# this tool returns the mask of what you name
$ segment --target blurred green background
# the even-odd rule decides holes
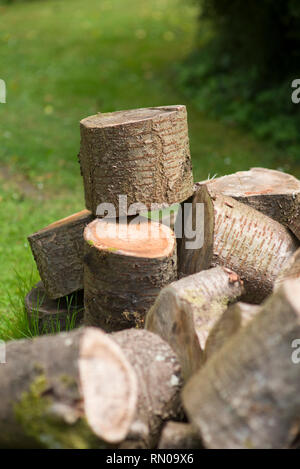
[[[23,310],[23,296],[39,278],[26,239],[28,235],[55,220],[82,209],[84,205],[82,184],[77,157],[79,146],[79,120],[94,113],[141,107],[174,104],[186,104],[188,110],[190,139],[195,180],[258,166],[278,168],[300,176],[299,163],[294,153],[289,155],[284,146],[276,145],[274,139],[258,140],[255,133],[248,133],[238,125],[240,119],[228,118],[213,100],[214,92],[210,81],[215,79],[213,67],[210,75],[205,61],[208,54],[204,47],[213,34],[213,29],[204,18],[199,20],[199,3],[187,0],[77,0],[0,1],[0,78],[5,80],[7,87],[7,104],[0,104],[0,218],[0,338],[21,337],[28,332]],[[201,72],[202,62],[206,72]],[[290,88],[286,93],[290,100]]]

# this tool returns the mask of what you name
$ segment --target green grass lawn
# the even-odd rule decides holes
[[[189,115],[190,136],[195,178],[199,180],[210,175],[226,173],[256,165],[287,169],[284,155],[238,131],[208,119],[194,109],[193,102],[185,102],[176,88],[176,64],[183,60],[192,49],[196,31],[197,11],[192,2],[181,0],[50,0],[19,3],[0,7],[1,23],[0,39],[1,77],[7,83],[7,104],[0,104],[0,218],[0,338],[7,339],[28,334],[22,303],[25,292],[39,279],[26,238],[31,233],[51,222],[83,208],[83,192],[77,157],[79,146],[79,119],[95,113],[139,107],[186,103]]]

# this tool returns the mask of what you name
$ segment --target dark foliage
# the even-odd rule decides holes
[[[298,155],[300,142],[300,105],[293,104],[291,100],[292,89],[291,84],[295,78],[300,78],[300,2],[296,0],[252,0],[248,2],[241,0],[199,0],[201,10],[199,25],[198,45],[194,53],[180,71],[180,80],[189,95],[194,97],[199,108],[232,122],[238,122],[253,130],[258,136],[267,138],[288,149],[291,154]]]

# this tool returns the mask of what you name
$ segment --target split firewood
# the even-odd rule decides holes
[[[133,367],[136,373],[138,382],[138,398],[137,411],[126,439],[119,447],[123,449],[144,448],[153,448],[157,446],[158,440],[163,426],[166,421],[170,419],[177,419],[182,417],[182,411],[180,391],[182,386],[182,382],[180,366],[175,354],[172,350],[169,345],[156,335],[144,330],[130,329],[111,334],[111,338],[116,341]]]
[[[50,333],[57,330],[62,331],[67,329],[72,326],[78,326],[81,322],[83,318],[83,291],[81,290],[74,293],[68,296],[54,300],[48,297],[42,282],[38,282],[29,293],[25,296],[25,308],[29,323],[31,329],[36,331],[40,334]]]
[[[243,171],[208,181],[206,183],[213,192],[232,197],[239,201],[247,204],[258,210],[289,228],[300,240],[300,181],[291,175],[279,171],[262,168],[253,168],[249,171]]]
[[[260,311],[261,307],[260,306],[241,302],[237,302],[229,307],[223,314],[211,330],[206,342],[205,353],[205,357],[206,359],[210,357],[226,343],[228,339],[238,332],[241,328],[246,326]]]
[[[299,350],[294,347],[300,337],[300,295],[299,280],[287,280],[263,305],[259,314],[235,335],[217,352],[208,361],[205,366],[192,377],[183,391],[183,403],[191,422],[197,428],[205,446],[209,448],[267,448],[285,448],[290,446],[299,432],[300,401],[299,384]]]
[[[182,369],[182,375],[186,381],[200,366],[204,361],[203,352],[210,331],[226,309],[229,303],[235,301],[243,292],[243,286],[238,276],[227,268],[217,267],[184,278],[169,285],[162,290],[155,303],[146,316],[145,328],[159,335],[171,346],[178,356]]]
[[[189,145],[186,108],[181,105],[173,106],[139,109],[94,115],[82,120],[80,124],[81,134],[81,144],[79,157],[84,184],[86,207],[96,215],[102,215],[97,208],[101,204],[113,204],[117,212],[110,217],[127,214],[127,206],[119,213],[119,195],[126,195],[128,205],[136,203],[144,204],[148,209],[176,203],[186,199],[193,193],[193,181]]]
[[[0,448],[62,448],[71,449],[102,448],[115,445],[126,437],[136,412],[137,394],[137,382],[135,372],[120,348],[110,337],[98,329],[84,328],[67,333],[41,337],[30,340],[21,340],[7,343],[6,352],[6,364],[0,366]]]
[[[176,241],[173,230],[163,224],[146,220],[141,217],[140,222],[123,223],[122,220],[106,220],[96,219],[85,228],[84,235],[85,242],[84,271],[84,300],[85,310],[84,321],[86,325],[97,326],[109,332],[124,329],[130,327],[143,327],[145,315],[154,302],[162,287],[174,281],[177,277]]]
[[[274,290],[276,290],[282,283],[283,282],[289,279],[300,279],[300,247],[288,260],[284,266],[282,270],[277,277],[274,284]]]
[[[178,254],[179,260],[179,276],[192,274],[217,265],[223,265],[235,271],[244,282],[246,292],[242,301],[253,303],[259,303],[263,300],[272,292],[274,281],[288,259],[298,248],[299,243],[289,230],[276,221],[247,205],[239,202],[232,198],[211,192],[208,186],[204,184],[198,186],[190,206],[185,214],[185,226],[193,226],[196,220],[195,211],[199,204],[204,204],[204,222],[195,228],[198,236],[201,232],[203,236],[203,245],[195,249],[188,246],[191,242],[184,234]]]
[[[28,237],[32,252],[38,268],[45,289],[49,298],[56,299],[70,294],[83,288],[83,232],[85,225],[91,222],[94,218],[88,210],[84,210],[73,215],[53,223]]]
[[[191,424],[180,422],[168,421],[163,429],[159,443],[158,448],[159,449],[202,449],[203,445],[200,439],[197,431]]]

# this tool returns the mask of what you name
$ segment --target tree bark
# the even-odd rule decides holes
[[[70,294],[83,288],[83,232],[85,225],[91,222],[94,218],[89,211],[84,210],[75,214],[51,224],[43,229],[29,236],[28,240],[42,280],[48,296],[52,299],[56,299]]]
[[[56,300],[50,299],[47,295],[42,282],[38,282],[32,290],[25,296],[25,308],[29,322],[30,328],[39,334],[45,334],[58,331],[62,331],[68,329],[72,326],[78,326],[81,322],[83,318],[83,291],[81,290],[67,297],[60,298]]]
[[[298,353],[293,347],[293,341],[300,338],[300,298],[299,281],[288,280],[263,305],[260,313],[245,327],[236,334],[215,354],[211,358],[204,367],[195,374],[186,386],[183,393],[183,402],[189,418],[198,430],[206,447],[211,448],[288,448],[299,432],[300,399],[299,386],[299,364],[293,355]]]
[[[30,340],[21,340],[7,343],[6,364],[0,365],[0,448],[65,448],[69,449],[100,448],[115,445],[126,437],[136,411],[137,393],[137,384],[135,372],[118,345],[99,329],[83,328],[67,333],[41,337]]]
[[[289,279],[300,279],[300,247],[288,260],[285,264],[282,270],[277,277],[274,284],[274,290],[275,290],[285,281]]]
[[[168,421],[164,427],[162,432],[158,447],[158,449],[203,449],[203,445],[199,437],[198,433],[191,424],[180,422]]]
[[[148,312],[145,325],[146,329],[159,335],[171,346],[176,353],[182,368],[184,380],[188,379],[202,364],[204,359],[203,352],[210,331],[226,309],[228,304],[236,300],[243,292],[242,283],[237,275],[228,269],[218,267],[183,278],[175,282],[163,289],[152,308]]]
[[[109,332],[124,329],[130,327],[143,327],[145,315],[154,302],[161,289],[177,278],[176,240],[173,231],[165,225],[143,219],[140,224],[101,220],[97,219],[87,226],[84,233],[85,244],[84,293],[85,314],[84,321],[86,325],[98,326]]]
[[[133,367],[137,376],[138,384],[138,399],[137,410],[130,430],[125,441],[121,443],[120,448],[153,448],[157,445],[163,424],[170,419],[176,419],[182,416],[182,410],[180,392],[182,385],[181,373],[180,366],[175,354],[171,349],[169,345],[156,335],[144,330],[130,329],[111,334],[112,339],[116,341]]]
[[[247,204],[276,220],[291,230],[300,240],[300,181],[294,177],[288,174],[279,171],[262,168],[253,168],[249,171],[244,171],[211,180],[206,183],[213,192],[232,197],[239,201]]]
[[[220,350],[227,341],[242,328],[246,326],[261,310],[261,306],[240,302],[231,305],[223,314],[211,330],[207,339],[205,350],[205,358],[206,360],[212,356],[216,351]]]
[[[187,236],[183,237],[179,251],[179,275],[189,275],[217,265],[226,266],[238,274],[245,283],[245,294],[242,301],[253,303],[259,303],[267,297],[272,291],[274,281],[288,259],[300,245],[295,237],[281,224],[258,211],[229,197],[214,193],[204,184],[198,186],[193,199],[192,206],[185,215],[185,223],[189,225],[194,222],[196,205],[203,202],[205,211],[204,240],[203,246],[198,249],[187,249]],[[197,230],[203,229],[200,225]]]
[[[153,203],[158,207],[179,202],[190,196],[193,192],[193,181],[189,145],[187,121],[187,115],[185,105],[140,109],[103,114],[99,113],[82,120],[80,124],[81,134],[81,144],[79,158],[84,183],[86,207],[96,215],[101,215],[97,209],[98,205],[102,203],[112,203],[116,210],[116,216],[125,215],[126,209],[119,214],[119,195],[126,195],[128,204],[142,203],[149,209]]]

